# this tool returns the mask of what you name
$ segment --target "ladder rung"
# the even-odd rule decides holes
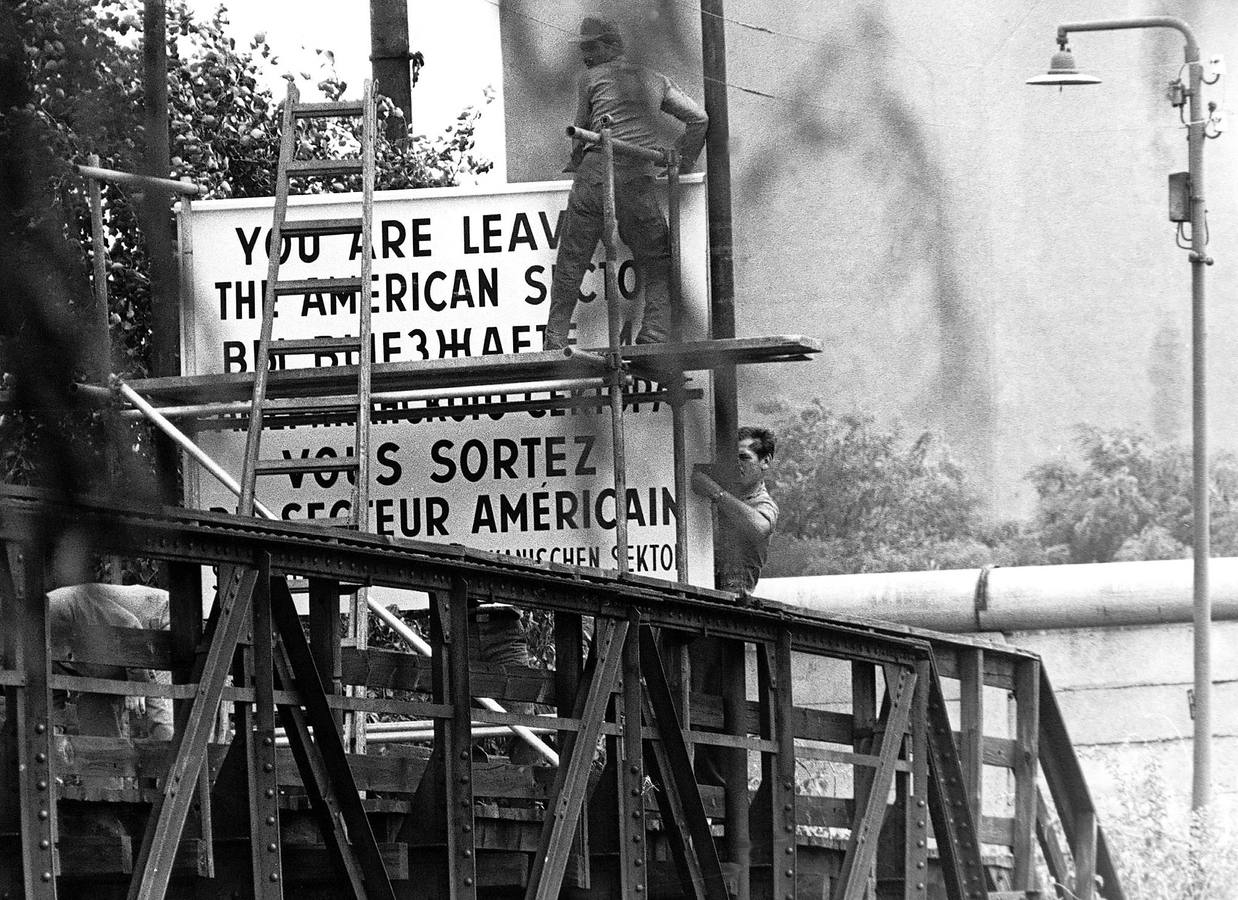
[[[322,338],[275,340],[270,343],[268,353],[273,356],[280,356],[341,351],[355,351],[360,349],[361,343],[358,337],[326,337]]]
[[[283,458],[258,460],[255,472],[261,475],[301,472],[355,471],[359,467],[353,457],[308,457],[306,458]]]
[[[285,221],[281,227],[281,234],[285,236],[324,235],[352,234],[361,232],[362,222],[360,216],[351,218],[327,219],[316,219],[293,221]]]
[[[280,295],[288,295],[331,292],[336,293],[357,293],[361,288],[361,279],[357,277],[310,279],[283,281],[277,282],[275,286],[275,294]]]
[[[352,158],[348,159],[316,159],[294,160],[288,163],[287,169],[288,175],[307,176],[326,176],[360,174],[362,170],[362,163],[360,159]]]
[[[359,399],[355,394],[350,396],[301,397],[269,399],[264,402],[263,407],[264,412],[276,413],[301,412],[305,413],[320,412],[356,412],[359,405]]]
[[[315,103],[298,103],[293,106],[293,114],[300,119],[323,117],[354,117],[363,115],[363,101],[352,101],[325,102]]]

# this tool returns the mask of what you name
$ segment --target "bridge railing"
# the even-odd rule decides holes
[[[1045,738],[1060,743],[1060,719],[1045,732],[1045,687],[1037,658],[1016,650],[872,623],[827,621],[781,607],[739,606],[729,595],[611,573],[532,565],[471,551],[215,515],[60,506],[36,495],[10,490],[0,513],[6,565],[0,575],[6,708],[0,790],[0,887],[42,898],[112,878],[117,896],[165,897],[195,884],[278,897],[295,886],[371,896],[472,896],[491,889],[554,897],[563,885],[602,894],[862,897],[875,884],[881,896],[978,898],[1034,890],[1037,802],[1058,807],[1080,874],[1097,867],[1095,815],[1084,794],[1036,791]],[[172,671],[174,685],[65,676],[47,639],[44,562],[33,525],[63,515],[122,549],[172,562],[171,631],[113,629],[106,637],[109,664]],[[310,578],[318,597],[339,596],[342,583],[391,585],[430,592],[428,660],[389,649],[340,647],[338,615],[296,616],[286,575]],[[180,706],[175,737],[167,742],[55,733],[54,690],[171,697]],[[469,605],[484,598],[551,613],[558,666],[551,670],[469,664]],[[474,737],[482,727],[513,724],[548,727],[556,731],[559,766],[516,765],[503,755],[482,755]],[[364,756],[343,751],[338,716],[346,711],[431,723],[429,739],[374,743]],[[720,678],[691,670],[693,642],[726,641],[740,669]],[[750,776],[742,786],[717,776],[710,760],[727,753],[744,753]],[[221,587],[204,625],[196,592],[204,565],[217,568]],[[477,694],[553,712],[491,712],[471,704]],[[119,828],[83,830],[82,811],[114,813]],[[1057,752],[1047,773],[1069,788],[1079,773]],[[1072,864],[1065,853],[1056,862],[1063,885]],[[1014,728],[1003,727],[1013,698]]]

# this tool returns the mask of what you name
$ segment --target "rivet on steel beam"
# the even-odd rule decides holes
[[[43,780],[39,780],[36,785],[37,789],[41,791],[46,790],[48,785],[47,781]]]
[[[795,832],[795,826],[792,824],[787,824],[784,829],[789,833]]]
[[[269,773],[274,770],[274,765],[270,763],[264,763],[263,766],[263,771]]]
[[[268,789],[265,791],[265,795],[268,799],[274,797],[275,793],[273,789]]]
[[[52,879],[52,874],[48,871],[44,871],[41,876],[43,882],[50,882]]]
[[[923,869],[926,865],[925,861],[921,860],[917,862],[917,868]]]
[[[473,854],[472,849],[465,849],[463,852],[463,856],[466,858],[471,858]]]
[[[641,835],[637,834],[634,834],[632,839],[634,843],[640,843],[641,841]]]
[[[464,880],[465,885],[470,887],[473,883],[473,878],[467,876]]]
[[[469,800],[465,799],[462,799],[460,803],[461,807],[467,808],[470,804]]]
[[[278,848],[276,843],[270,843],[267,848],[268,852],[276,852]]]
[[[38,722],[35,726],[35,732],[39,734],[45,733],[46,729],[46,725],[42,722]]]
[[[789,803],[784,805],[784,811],[788,811],[789,812],[793,810],[793,805]]]
[[[920,840],[916,842],[916,846],[920,848],[926,847],[925,846],[925,842],[922,840]]]
[[[270,881],[275,882],[279,882],[279,873],[272,872],[269,877],[270,877]]]
[[[271,816],[267,816],[266,823],[269,827],[275,825],[276,821],[275,817]]]
[[[468,784],[470,779],[468,775],[462,775],[458,778],[461,784]]]
[[[41,763],[46,763],[47,758],[45,753],[40,752],[35,754],[35,758],[36,762]]]
[[[789,846],[785,848],[785,853],[789,855],[793,854],[794,852],[794,848],[795,847]]]
[[[794,786],[793,782],[789,781],[785,781],[783,787],[787,790],[793,790]]]
[[[40,840],[39,846],[41,850],[46,850],[50,848],[50,842],[46,839],[42,839],[44,840]],[[9,895],[7,893],[3,896],[7,897]]]
[[[630,772],[633,774],[639,774],[639,770],[638,766],[634,765],[633,764],[630,768]]]
[[[272,738],[268,736],[263,738],[263,746],[272,746],[273,742]]]
[[[38,813],[38,819],[45,820],[49,818],[48,810],[44,809],[40,809]]]
[[[460,759],[466,761],[469,759],[469,751],[466,750],[461,752],[459,755]]]
[[[785,872],[786,877],[794,877],[794,869],[787,869]],[[788,894],[788,900],[792,900],[792,895]]]
[[[635,892],[638,893],[642,893],[644,889],[643,885],[639,884],[635,886]]]
[[[917,826],[922,828],[926,826],[926,821],[923,819],[918,819],[917,822]]]
[[[465,834],[472,832],[472,826],[467,824],[462,826],[462,830]]]

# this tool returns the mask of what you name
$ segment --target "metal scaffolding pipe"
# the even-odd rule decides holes
[[[372,393],[371,398],[374,404],[427,401],[434,399],[448,399],[557,391],[584,390],[603,387],[601,376],[533,382],[436,389],[418,389]],[[200,417],[224,415],[248,414],[251,409],[251,401],[223,401],[212,403],[185,404],[158,408],[161,413],[166,417]],[[78,384],[77,389],[99,396],[92,386]],[[132,411],[121,411],[122,417],[131,417],[140,414]],[[625,383],[630,385],[632,377],[628,376]]]
[[[650,161],[660,165],[666,165],[666,155],[665,151],[646,148],[626,141],[615,139],[611,139],[612,148],[616,154],[629,156]],[[600,145],[602,141],[602,134],[573,125],[568,125],[565,130],[568,136],[583,143]]]
[[[233,493],[239,496],[241,492],[241,486],[235,479],[166,418],[119,377],[114,375],[111,380],[114,388],[130,403],[142,412],[160,430]],[[278,520],[277,516],[267,508],[255,500],[254,507],[266,518]]]
[[[75,168],[78,173],[89,178],[141,188],[154,187],[181,195],[200,196],[205,192],[204,188],[191,182],[168,179],[140,174],[118,171],[91,165],[76,164]]]
[[[367,598],[368,607],[394,630],[402,639],[419,653],[426,656],[432,656],[430,645],[397,616],[371,598]],[[558,766],[560,756],[528,727],[519,725],[511,725],[506,727],[536,750],[552,765]],[[502,713],[506,711],[499,703],[491,698],[476,697],[477,702],[484,708],[494,712]]]
[[[1191,623],[1193,619],[1193,564],[1191,559],[975,569],[762,579],[756,591],[760,597],[830,616],[846,616],[885,621],[950,633],[995,632]],[[1214,558],[1212,562],[1213,619],[1238,621],[1238,558]]]
[[[235,495],[240,496],[241,487],[236,480],[130,387],[117,376],[113,376],[112,383],[125,399],[144,412],[158,428],[171,438]],[[419,653],[427,657],[432,655],[431,647],[401,620],[371,598],[366,597],[367,606],[395,630],[402,639]],[[512,725],[506,727],[535,749],[553,765],[558,765],[559,755],[526,726]],[[477,701],[482,707],[494,712],[505,713],[505,709],[496,701],[491,698],[477,697]],[[267,519],[278,520],[277,516],[255,499],[253,503],[255,510]]]

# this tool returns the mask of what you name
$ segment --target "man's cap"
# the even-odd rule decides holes
[[[597,41],[618,46],[622,46],[622,36],[616,24],[609,20],[590,16],[583,19],[581,23],[578,37],[568,38],[571,42],[580,44]]]

